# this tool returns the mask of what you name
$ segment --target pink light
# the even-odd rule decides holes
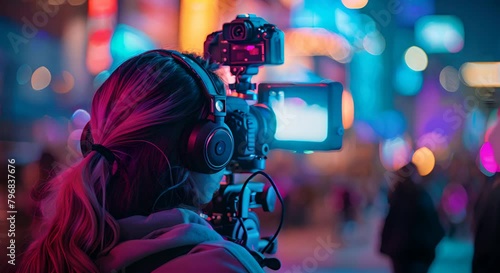
[[[485,142],[482,146],[480,150],[480,160],[485,169],[489,172],[496,173],[494,172],[500,171],[500,169],[499,165],[495,160],[494,155],[493,148],[490,142]]]

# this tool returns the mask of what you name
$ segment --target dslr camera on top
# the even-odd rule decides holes
[[[229,23],[224,23],[222,32],[216,32],[208,36],[207,40],[205,43],[205,49],[210,53],[210,57],[223,65],[233,66],[237,65],[250,66],[259,66],[267,64],[272,65],[284,64],[284,33],[263,19],[254,15],[238,15],[236,19]]]

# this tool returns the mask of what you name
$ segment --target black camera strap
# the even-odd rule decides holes
[[[148,256],[129,265],[121,269],[118,273],[150,273],[158,268],[164,264],[178,257],[186,254],[193,249],[197,245],[185,245],[161,251]]]

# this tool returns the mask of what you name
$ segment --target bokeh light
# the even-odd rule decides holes
[[[423,147],[416,150],[412,157],[412,161],[417,167],[418,172],[421,176],[425,176],[431,173],[434,168],[435,164],[435,158],[433,153],[430,149],[426,147]]]
[[[496,161],[494,157],[494,153],[493,148],[490,142],[484,142],[480,150],[480,160],[483,167],[489,172],[494,173],[498,171],[500,171],[499,165]]]
[[[415,33],[417,44],[423,47],[428,53],[455,53],[461,51],[464,45],[464,29],[462,21],[456,16],[431,15],[422,17],[415,23]]]
[[[432,152],[434,157],[436,161],[444,161],[448,160],[451,155],[450,153],[448,140],[446,136],[440,132],[436,131],[432,131],[424,134],[418,138],[417,143],[417,147],[426,147]]]
[[[93,83],[94,90],[96,90],[108,79],[111,74],[108,70],[103,70],[105,71],[102,71],[95,76]]]
[[[67,147],[70,151],[79,155],[82,155],[80,141],[83,130],[81,129],[77,129],[70,132],[67,142]]]
[[[500,62],[467,62],[462,65],[460,69],[460,73],[463,80],[468,86],[475,87],[500,87],[500,77],[497,75],[500,75]]]
[[[365,121],[358,121],[358,120],[354,123],[354,127],[356,134],[358,140],[363,143],[373,143],[377,142],[377,136],[375,132],[369,123]]]
[[[300,56],[327,56],[339,62],[344,63],[350,61],[353,52],[349,43],[344,37],[323,28],[312,28],[305,27],[301,28],[296,28],[288,30],[285,34],[286,40],[286,47],[293,50],[293,55]]]
[[[342,96],[342,121],[344,129],[348,129],[352,127],[354,119],[354,103],[352,95],[350,92],[344,90]]]
[[[422,72],[418,71],[414,71],[405,65],[402,65],[397,69],[393,84],[395,89],[399,94],[407,96],[413,96],[417,94],[421,91],[423,83],[423,77]]]
[[[219,28],[218,24],[219,20],[218,14],[219,10],[218,1],[208,0],[184,0],[180,2],[179,27],[179,46],[182,51],[188,51],[202,54],[204,42],[207,36],[215,30]],[[201,25],[200,22],[204,22]]]
[[[455,92],[459,89],[460,85],[459,73],[458,70],[451,66],[447,66],[440,71],[439,79],[442,87],[447,91],[451,92]]]
[[[31,84],[33,89],[36,90],[41,90],[45,88],[50,84],[51,80],[51,74],[49,70],[44,66],[41,66],[34,71],[31,78]]]
[[[368,0],[342,0],[342,4],[347,8],[352,9],[360,9],[366,6],[368,2]]]
[[[416,46],[411,46],[405,53],[405,61],[409,68],[416,71],[421,71],[425,70],[428,64],[428,58],[426,53],[420,48]]]
[[[26,64],[24,64],[20,66],[17,71],[16,77],[18,84],[22,85],[27,83],[30,81],[32,74],[32,70],[30,66]]]
[[[459,184],[453,183],[446,186],[443,192],[442,203],[443,209],[447,215],[450,221],[454,223],[458,223],[462,222],[465,218],[466,214],[466,210],[468,202],[468,196],[467,192],[463,186]]]
[[[68,120],[64,118],[62,119],[60,118],[56,119],[48,116],[44,116],[44,117],[36,121],[32,127],[33,137],[37,143],[38,142],[47,145],[59,143],[63,143],[66,141],[68,132],[66,127]]]
[[[384,52],[386,44],[386,42],[384,38],[381,34],[380,32],[376,31],[377,32],[372,32],[366,35],[363,39],[363,48],[369,53],[373,55],[380,55]]]
[[[117,67],[126,60],[143,52],[157,48],[154,42],[146,34],[139,30],[127,25],[121,24],[116,27],[114,34],[113,34],[111,39],[110,46],[111,55],[113,60],[112,70]]]
[[[385,140],[380,143],[379,153],[381,162],[385,169],[389,171],[394,171],[399,169],[404,166],[410,162],[411,154],[412,152],[411,147],[407,140],[406,140],[401,137],[397,137],[397,138]]]
[[[112,33],[112,29],[103,29],[90,34],[87,51],[87,68],[92,74],[96,74],[103,70],[107,69],[111,65],[112,59],[110,53],[110,41]]]
[[[88,9],[88,13],[90,17],[99,16],[113,14],[117,12],[118,8],[118,1],[116,0],[89,0]]]
[[[60,79],[54,84],[53,88],[56,93],[64,94],[70,92],[73,88],[75,83],[75,79],[71,73],[67,71],[63,71],[62,74],[62,79]]]
[[[74,128],[80,129],[84,128],[86,124],[90,121],[90,114],[85,110],[81,109],[77,109],[73,114],[71,118],[71,124],[72,124]]]
[[[473,108],[471,112],[467,114],[464,128],[463,133],[463,143],[465,147],[469,151],[473,153],[477,152],[481,145],[486,131],[487,118],[483,111],[478,108]]]

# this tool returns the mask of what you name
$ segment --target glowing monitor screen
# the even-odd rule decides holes
[[[270,149],[282,149],[291,150],[297,152],[324,151],[339,150],[342,146],[342,138],[344,129],[342,122],[342,110],[341,105],[343,88],[341,83],[328,81],[320,83],[260,83],[258,89],[259,103],[263,103],[269,105],[272,109],[276,117],[276,132],[273,140],[270,145]]]
[[[286,92],[278,90],[272,90],[269,94],[269,102],[275,113],[277,121],[277,130],[275,136],[276,140],[284,140],[322,142],[327,138],[328,132],[328,109],[326,92],[314,94],[317,96],[304,96],[303,92],[300,97],[295,96],[292,92]]]

